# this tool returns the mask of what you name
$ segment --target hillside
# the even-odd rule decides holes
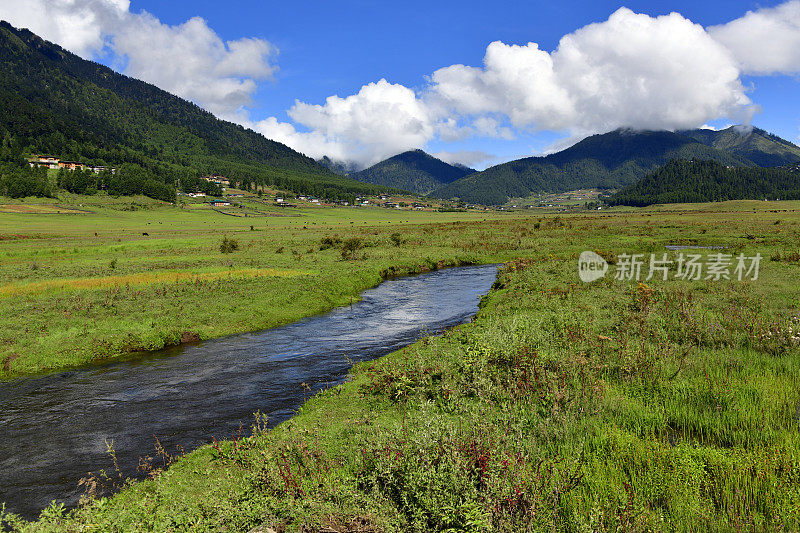
[[[414,150],[399,154],[359,172],[350,174],[351,177],[359,181],[401,189],[420,194],[427,194],[436,189],[474,172],[474,170],[461,166],[450,165],[432,156],[421,150]]]
[[[758,128],[750,128],[735,126],[730,127],[719,131],[703,129],[679,132],[707,145],[716,148],[744,157],[761,167],[777,167],[782,166],[800,161],[800,147],[775,135]]]
[[[127,163],[141,167],[150,179],[172,186],[178,179],[185,188],[196,186],[200,175],[224,174],[240,185],[262,184],[332,198],[377,191],[381,189],[338,176],[313,160],[280,143],[272,141],[253,131],[219,119],[195,105],[144,82],[119,74],[104,66],[81,58],[25,30],[18,30],[5,22],[0,22],[0,138],[4,139],[6,160],[18,160],[22,154],[49,154],[65,159],[99,165],[119,166]]]
[[[721,132],[702,130],[675,133],[666,131],[637,132],[622,130],[591,136],[560,152],[546,156],[526,158],[498,165],[468,176],[434,191],[431,195],[442,198],[459,198],[464,201],[487,204],[502,204],[512,197],[522,197],[539,192],[560,192],[582,188],[618,188],[632,183],[674,159],[688,160],[695,159],[717,161],[725,165],[749,167],[770,163],[800,161],[800,149],[789,142],[758,130],[747,140],[737,142],[733,135],[737,131],[732,128]]]
[[[690,203],[747,199],[762,200],[785,200],[800,199],[800,172],[795,168],[786,168],[727,167],[714,161],[686,161],[674,160],[635,183],[621,190],[608,201],[612,205],[645,206],[658,203]]]
[[[327,168],[334,173],[341,176],[347,176],[352,173],[357,171],[356,163],[335,161],[324,155],[322,158],[317,160],[317,163]]]

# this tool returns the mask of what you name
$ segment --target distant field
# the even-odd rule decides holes
[[[561,193],[549,194],[539,194],[521,198],[512,198],[506,204],[506,206],[515,206],[519,208],[526,207],[530,207],[544,209],[554,209],[566,207],[577,207],[597,200],[600,195],[604,192],[608,193],[610,191],[603,191],[599,189],[581,189]]]
[[[86,211],[54,205],[38,204],[2,204],[0,207],[0,213],[15,213],[38,214],[77,214],[86,213]]]

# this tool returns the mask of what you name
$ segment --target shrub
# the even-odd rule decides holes
[[[237,240],[231,239],[224,237],[220,245],[220,253],[231,253],[239,249],[239,245]]]
[[[341,251],[342,259],[355,259],[357,251],[364,247],[364,243],[360,237],[353,237],[344,241],[341,246]]]
[[[323,237],[321,241],[320,250],[324,250],[337,247],[342,244],[342,239],[335,235],[333,236],[327,236]]]

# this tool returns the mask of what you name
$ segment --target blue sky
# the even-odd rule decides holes
[[[800,61],[794,51],[800,20],[785,25],[786,13],[800,13],[800,1],[640,1],[624,2],[562,0],[558,2],[409,1],[401,3],[365,1],[298,1],[294,2],[150,0],[76,0],[103,31],[97,44],[89,33],[84,40],[46,28],[30,28],[86,57],[92,57],[192,100],[225,118],[233,119],[316,157],[327,150],[338,159],[353,159],[363,165],[402,149],[421,147],[433,153],[445,152],[479,167],[548,150],[609,126],[678,127],[704,123],[719,127],[752,115],[752,123],[798,143],[800,111],[798,76]],[[704,76],[702,62],[685,67],[698,81],[661,90],[683,75],[681,64],[664,67],[664,79],[653,79],[648,94],[632,100],[630,109],[622,102],[617,122],[613,106],[590,120],[586,111],[620,94],[571,96],[569,114],[560,100],[548,107],[541,103],[563,88],[531,89],[531,100],[524,110],[514,102],[530,78],[499,82],[492,72],[473,72],[448,83],[430,80],[435,71],[459,64],[482,68],[488,45],[500,40],[501,78],[522,69],[527,58],[548,57],[507,55],[532,41],[547,53],[557,50],[561,38],[593,23],[603,24],[623,5],[634,13],[620,15],[617,27],[599,27],[594,35],[580,34],[578,49],[589,54],[587,61],[606,61],[608,54],[591,55],[597,47],[620,48],[626,40],[611,34],[637,20],[653,25],[642,30],[645,36],[664,30],[649,53],[654,62],[673,60],[658,55],[673,44],[694,40],[711,76]],[[145,42],[136,42],[138,33],[146,42],[146,24],[163,31],[163,41],[154,40],[152,51],[170,48],[171,31],[194,17],[203,18],[203,44],[215,35],[223,43],[258,40],[265,68],[248,67],[229,76],[243,81],[239,100],[219,96],[221,89],[207,92],[169,76],[163,60],[151,59]],[[730,61],[721,60],[706,36],[691,35],[691,22],[708,29],[743,17],[749,10],[771,17],[771,24],[783,24],[779,33],[755,18],[714,37],[728,46],[742,67],[723,84],[703,85],[730,74]],[[9,0],[9,6],[0,8],[0,16],[17,25],[35,25],[37,4],[52,14],[63,0]],[[763,65],[740,50],[764,35],[782,35],[779,66]],[[385,105],[402,106],[415,132],[391,130],[394,115],[375,107],[375,98]],[[344,99],[381,80],[388,82],[379,95],[324,105],[332,94]],[[177,44],[172,61],[180,63],[193,53],[190,39],[183,39],[184,52]],[[477,109],[473,98],[493,99],[497,92],[508,91],[502,102]],[[364,113],[389,126],[383,141],[372,143],[381,133],[381,124],[364,124]],[[630,76],[635,80],[652,73],[644,59]],[[119,12],[112,16],[96,7],[97,2],[113,4]],[[668,22],[656,17],[677,11],[683,20]],[[455,94],[459,83],[474,84],[469,94]],[[122,11],[127,25],[139,24],[137,32],[121,30]],[[450,119],[455,130],[443,134],[442,123]],[[201,80],[208,89],[220,80],[213,77]],[[579,83],[566,82],[573,92],[582,90]],[[709,103],[702,92],[719,96]],[[620,69],[618,62],[598,68]],[[133,20],[148,12],[148,21]],[[687,87],[702,94],[687,96]],[[688,59],[676,52],[676,63]],[[777,55],[766,49],[760,56]],[[186,70],[185,78],[200,70]],[[743,105],[741,94],[751,101]],[[446,102],[440,97],[449,90]]]

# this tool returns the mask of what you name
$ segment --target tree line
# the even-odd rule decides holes
[[[727,166],[714,161],[694,161],[673,160],[630,186],[624,188],[607,200],[610,205],[646,206],[651,204],[712,202],[743,199],[768,200],[789,200],[800,199],[800,173],[796,168],[782,167],[778,168],[736,167]]]

